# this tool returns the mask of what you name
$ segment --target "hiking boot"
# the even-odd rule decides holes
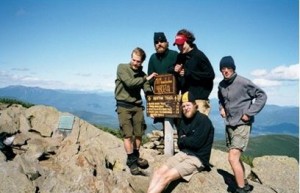
[[[137,165],[137,163],[133,163],[129,168],[130,168],[130,171],[132,175],[139,175],[141,173]]]
[[[141,172],[140,171],[138,167],[138,163],[137,163],[138,161],[137,157],[132,153],[133,154],[129,154],[127,159],[126,164],[129,168],[132,175],[140,175]]]
[[[253,190],[253,186],[247,183],[246,185],[245,183],[244,190],[245,190],[249,193],[250,192]]]
[[[143,169],[145,169],[149,167],[148,161],[147,160],[142,158],[138,158],[137,163],[138,167],[139,167]]]
[[[145,169],[149,167],[149,164],[147,160],[142,158],[140,158],[140,154],[138,150],[135,149],[134,151],[134,155],[135,155],[137,159],[137,163],[138,167],[143,168],[141,169]]]
[[[249,193],[251,188],[251,187],[248,183],[248,186],[245,185],[243,188],[237,188],[235,192],[236,193]]]

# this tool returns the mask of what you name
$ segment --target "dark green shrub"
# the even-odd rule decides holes
[[[241,160],[252,167],[253,167],[253,159],[255,159],[251,156],[243,155],[241,156]]]
[[[117,137],[118,138],[123,139],[122,135],[119,129],[114,129],[106,127],[104,127],[100,125],[96,125],[98,124],[94,125],[96,127],[101,130],[109,133]],[[144,135],[142,139],[142,144],[149,142],[150,139],[146,136]]]
[[[122,139],[122,135],[120,131],[120,130],[110,128],[101,126],[102,125],[93,125],[96,127],[101,130],[109,133],[117,137],[118,138]]]
[[[30,108],[30,107],[34,106],[34,104],[26,102],[24,102],[20,100],[9,98],[0,98],[0,103],[8,104],[9,106],[13,104],[17,104],[21,105],[26,108]]]

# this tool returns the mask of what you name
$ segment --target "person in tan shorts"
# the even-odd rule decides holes
[[[166,163],[162,165],[159,169],[155,171],[150,182],[148,189],[148,193],[157,193],[161,192],[173,181],[181,178],[186,181],[190,181],[193,175],[200,171],[204,170],[209,168],[209,161],[213,142],[214,134],[214,128],[209,118],[205,115],[201,113],[197,110],[198,107],[192,94],[187,92],[182,95],[181,103],[183,104],[181,106],[183,115],[179,122],[177,129],[178,135],[178,146],[180,151],[176,154],[168,159]]]
[[[223,79],[218,86],[219,111],[221,116],[224,120],[226,132],[226,142],[228,149],[228,160],[233,171],[236,183],[236,188],[235,193],[246,193],[250,192],[252,188],[245,179],[245,169],[241,157],[242,153],[246,150],[253,122],[254,122],[254,116],[258,114],[262,110],[266,103],[267,99],[267,95],[263,90],[248,79],[237,74],[235,63],[232,56],[224,56],[220,62],[220,72],[222,73]]]

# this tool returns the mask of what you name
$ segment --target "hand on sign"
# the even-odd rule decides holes
[[[152,73],[152,74],[146,77],[147,82],[148,81],[151,80],[151,79],[156,77],[158,74],[155,72]]]

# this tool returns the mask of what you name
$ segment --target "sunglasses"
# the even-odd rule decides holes
[[[165,43],[167,41],[158,40],[160,41],[154,41],[155,44],[161,43]]]

